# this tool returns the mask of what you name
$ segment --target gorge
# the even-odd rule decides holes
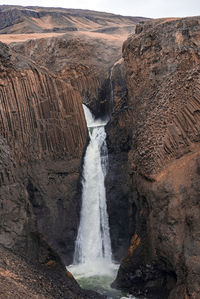
[[[200,173],[199,169],[200,121],[200,71],[199,67],[200,53],[200,17],[149,20],[143,18],[125,17],[91,11],[8,6],[0,6],[0,85],[0,253],[0,298],[28,298],[104,298],[104,295],[81,289],[67,267],[73,263],[73,256],[76,251],[74,263],[98,257],[102,257],[121,265],[112,286],[140,298],[198,299],[200,291],[199,215]],[[86,176],[92,180],[86,169],[87,152],[90,159],[94,158],[88,145],[89,141],[96,147],[95,162],[90,162],[89,169],[95,165],[100,169],[101,182],[105,180],[105,185],[98,190],[108,201],[101,204],[103,217],[93,212],[84,218],[94,217],[89,224],[81,216],[81,194],[88,191]],[[83,243],[88,235],[88,224],[93,227],[95,235],[101,236],[98,248]],[[82,105],[86,105],[94,115],[89,135]],[[103,165],[96,136],[103,145],[106,139],[109,162],[106,168],[107,155],[105,146]],[[93,182],[91,202],[96,192],[97,184]],[[80,252],[85,245],[88,256]],[[100,218],[104,220],[104,226],[100,226]],[[110,120],[102,119],[109,114]],[[104,130],[100,125],[107,123]],[[85,177],[83,186],[80,178]]]

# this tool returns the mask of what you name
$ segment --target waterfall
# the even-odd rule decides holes
[[[90,141],[85,154],[83,167],[82,194],[82,204],[80,222],[78,233],[75,245],[74,264],[85,264],[99,261],[103,259],[110,263],[111,263],[111,245],[106,200],[106,195],[104,182],[107,169],[108,159],[105,128],[104,127],[106,123],[99,120],[95,120],[89,109],[83,105],[89,133]]]
[[[105,126],[107,121],[99,119],[96,120],[88,108],[83,104],[90,140],[86,150],[83,167],[82,190],[82,203],[79,228],[77,238],[75,244],[75,249],[73,265],[68,267],[77,278],[80,277],[99,275],[111,275],[111,272],[117,267],[112,262],[112,253],[107,210],[105,185],[104,182],[108,166],[108,154],[106,142],[106,137]]]
[[[66,267],[71,271],[71,272],[82,288],[94,290],[104,295],[109,299],[129,299],[127,298],[137,299],[133,296],[123,297],[121,290],[115,290],[110,287],[116,276],[119,265],[112,261],[112,255],[106,199],[106,192],[104,182],[108,166],[108,152],[106,142],[106,138],[105,125],[107,124],[108,120],[95,119],[89,109],[84,104],[83,106],[90,139],[85,154],[83,166],[82,191],[82,202],[80,220],[77,237],[75,244],[75,250],[73,264]],[[112,70],[111,68],[110,79],[111,100],[113,100]]]

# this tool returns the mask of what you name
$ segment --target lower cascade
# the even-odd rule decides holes
[[[67,267],[72,273],[82,287],[93,289],[100,292],[105,295],[108,295],[108,298],[135,298],[133,297],[121,297],[121,292],[119,295],[119,291],[111,289],[110,284],[114,279],[119,265],[112,261],[112,253],[107,210],[105,186],[104,182],[108,165],[108,154],[106,142],[106,137],[105,126],[107,122],[95,118],[87,107],[83,105],[86,120],[89,133],[90,140],[85,153],[83,169],[82,190],[82,203],[80,221],[75,247],[74,259],[73,264]]]

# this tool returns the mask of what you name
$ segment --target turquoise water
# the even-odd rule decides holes
[[[121,291],[111,288],[110,285],[113,281],[113,277],[105,276],[92,276],[94,277],[82,278],[78,279],[78,282],[81,287],[87,289],[93,290],[103,295],[107,296],[108,299],[111,299],[130,298],[134,299],[136,297],[129,296]]]
[[[88,264],[71,265],[66,268],[72,273],[74,277],[82,288],[86,289],[93,290],[103,295],[107,296],[108,299],[126,299],[124,298],[136,299],[136,297],[127,294],[119,290],[114,289],[110,287],[111,283],[115,280],[119,266],[120,265],[112,263],[110,264],[106,262],[102,260],[95,263],[93,262]]]

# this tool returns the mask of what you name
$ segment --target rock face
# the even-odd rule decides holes
[[[98,117],[110,109],[110,83],[109,79],[111,67],[120,56],[122,39],[130,30],[134,29],[136,20],[129,18],[113,17],[109,13],[104,25],[93,28],[83,22],[84,32],[78,33],[75,28],[65,30],[62,25],[58,31],[68,31],[65,36],[47,39],[33,40],[22,43],[15,43],[10,46],[0,43],[0,175],[1,215],[0,248],[3,261],[0,267],[0,284],[5,280],[7,285],[11,280],[11,289],[5,287],[3,292],[8,296],[19,293],[24,298],[29,294],[43,298],[98,298],[98,295],[82,291],[68,272],[66,279],[65,269],[59,257],[54,251],[55,248],[65,264],[71,264],[73,256],[75,239],[79,222],[80,204],[80,177],[82,157],[87,140],[87,131],[82,106],[82,101],[88,105]],[[21,33],[57,31],[52,26],[59,20],[67,19],[62,10],[47,12],[43,9],[21,8],[4,6],[0,8],[1,21],[0,26],[3,32]],[[124,220],[118,220],[120,231],[113,235],[113,246],[116,252],[116,257],[120,258],[124,252],[123,243],[128,240],[129,232],[125,238],[122,231],[126,226],[126,219],[129,203],[124,206]],[[75,23],[79,22],[81,17],[85,19],[85,13],[70,11],[70,18]],[[88,22],[96,23],[101,22],[105,15],[100,13],[93,13]],[[37,294],[34,281],[40,279],[44,287],[40,287]],[[115,231],[114,224],[116,218],[114,211],[112,218],[112,230]],[[127,148],[122,160],[127,163]],[[111,211],[116,204],[112,199],[110,203]],[[29,283],[22,277],[28,272]],[[121,194],[120,205],[124,205],[123,200],[125,196]],[[115,20],[118,24],[116,28],[111,26]],[[120,241],[120,247],[117,253],[118,241],[118,236]],[[49,28],[43,28],[44,24],[48,23]],[[55,277],[57,282],[52,288]],[[18,270],[21,263],[23,270]],[[109,33],[115,33],[114,37]],[[18,286],[15,291],[14,285]]]
[[[199,64],[200,56],[200,18],[194,18],[157,20],[140,24],[136,28],[136,34],[128,38],[123,47],[123,55],[125,63],[128,94],[128,109],[131,113],[122,119],[128,123],[120,135],[127,136],[127,128],[131,128],[131,138],[127,171],[132,182],[132,212],[134,216],[134,233],[130,243],[128,254],[123,260],[116,280],[113,285],[117,287],[127,288],[137,295],[144,295],[150,298],[198,298],[200,293],[199,266],[200,260],[199,217],[200,171],[199,173],[200,145],[200,93],[199,89],[200,71]],[[119,115],[113,115],[112,123],[121,124],[120,116],[124,109],[120,109]],[[118,142],[110,138],[114,142],[113,146]],[[126,178],[122,185],[126,185]]]
[[[22,158],[25,162],[18,172],[25,184],[35,213],[37,217],[39,230],[46,236],[47,240],[60,255],[66,265],[72,263],[75,241],[79,222],[81,185],[79,180],[81,171],[82,156],[87,138],[85,123],[82,112],[81,100],[99,117],[109,112],[111,103],[110,96],[110,71],[114,63],[121,55],[122,37],[105,35],[98,33],[88,35],[82,32],[76,35],[66,34],[61,37],[57,37],[46,39],[29,40],[22,43],[15,43],[9,46],[14,56],[25,57],[23,66],[21,58],[13,62],[19,69],[23,68],[25,87],[26,93],[34,92],[34,95],[28,93],[29,102],[24,95],[23,107],[27,107],[27,125],[30,131],[29,135],[34,136],[35,141],[28,136],[27,155]],[[115,201],[111,195],[112,202],[109,207],[112,230],[113,247],[115,256],[119,261],[124,253],[124,242],[128,248],[128,237],[123,232],[127,225],[127,219],[128,205],[123,202],[125,195],[121,194],[121,201]],[[119,217],[115,215],[120,203],[120,207],[124,206],[125,212]],[[15,148],[19,141],[19,134],[11,140]],[[20,85],[22,80],[18,80],[19,92],[23,92]],[[29,124],[29,118],[33,119],[36,124]],[[119,227],[115,226],[115,219],[119,222]],[[26,133],[24,129],[24,138],[26,141]],[[21,100],[18,108],[21,109]],[[21,155],[18,161],[22,161]],[[17,85],[14,80],[13,86]],[[5,132],[9,131],[6,126]],[[19,114],[18,120],[22,118]],[[19,143],[18,149],[22,147]],[[7,95],[7,89],[4,94]],[[33,127],[35,133],[32,133]]]
[[[86,103],[97,116],[105,115],[110,109],[110,71],[115,61],[120,58],[122,41],[129,30],[134,29],[137,19],[112,17],[111,13],[107,15],[104,25],[96,27],[94,33],[94,23],[105,17],[104,14],[91,12],[90,16],[96,15],[89,27],[85,26],[85,17],[84,12],[59,10],[46,11],[37,7],[37,11],[15,7],[8,7],[4,6],[1,11],[2,15],[12,14],[8,17],[1,20],[12,21],[12,17],[20,18],[20,24],[25,18],[28,23],[29,18],[40,20],[48,15],[52,22],[52,16],[70,15],[74,22],[78,19],[82,18],[83,27],[80,32],[71,32],[59,37],[31,40],[21,43],[14,43],[8,47],[2,44],[0,50],[2,71],[0,85],[1,94],[0,98],[1,114],[0,132],[7,141],[13,156],[16,167],[16,174],[22,182],[27,193],[37,219],[38,228],[45,236],[50,245],[58,252],[65,264],[69,264],[73,261],[74,244],[79,223],[80,203],[80,178],[82,158],[87,139],[87,132],[81,103]],[[119,36],[116,30],[110,35],[109,30],[102,33],[100,29],[106,26],[110,28],[113,19],[124,32]],[[118,250],[114,240],[113,247],[117,251],[115,255],[121,258],[124,252],[122,248]],[[113,215],[113,240],[118,238],[118,231],[115,235],[114,220],[117,216]],[[121,225],[121,248],[124,243],[123,230],[126,224]],[[15,30],[16,21],[8,28]],[[12,13],[16,10],[17,14]]]
[[[1,96],[1,135],[6,139],[14,157],[17,175],[23,182],[34,210],[37,215],[39,220],[38,224],[40,229],[46,236],[48,240],[55,249],[60,248],[59,252],[63,258],[64,262],[68,262],[67,257],[71,260],[73,252],[73,244],[79,220],[79,198],[77,188],[81,163],[81,159],[86,140],[86,126],[81,101],[81,95],[68,84],[48,71],[24,60],[19,56],[12,55],[9,61],[7,56],[2,56],[1,73],[1,84],[0,88]],[[74,221],[63,221],[69,213]],[[41,212],[48,221],[45,226]],[[2,45],[2,49],[6,46]]]
[[[28,261],[14,252],[6,249],[0,245],[1,260],[0,261],[0,298],[31,298],[46,299],[61,298],[78,299],[89,298],[87,299],[106,298],[92,291],[82,290],[78,285],[69,271],[64,270],[64,266],[60,263],[59,259],[55,260],[51,251],[49,257],[50,257],[49,262],[47,259],[45,265],[41,265],[36,259],[32,263]],[[44,249],[41,245],[35,249]]]
[[[43,182],[48,177],[43,168],[43,162],[47,169],[53,167],[53,172],[48,171],[49,178],[49,190],[54,187],[54,197],[62,185],[62,176],[66,176],[61,166],[58,174],[56,168],[47,164],[49,160],[54,158],[55,153],[58,149],[59,143],[56,148],[52,141],[60,133],[61,142],[64,142],[62,136],[68,129],[68,139],[70,139],[70,146],[74,147],[73,151],[74,159],[80,154],[85,142],[86,127],[80,103],[80,109],[75,112],[72,108],[76,109],[76,103],[70,106],[70,89],[67,98],[63,87],[61,98],[58,94],[59,83],[63,84],[45,70],[37,69],[34,65],[23,62],[24,70],[20,63],[20,71],[16,57],[9,52],[9,48],[5,44],[0,44],[0,65],[1,71],[0,88],[1,100],[0,104],[1,118],[0,153],[0,250],[1,254],[0,273],[1,296],[8,298],[15,296],[26,298],[31,295],[35,298],[92,298],[101,297],[92,292],[84,291],[80,288],[72,276],[67,273],[65,267],[60,258],[48,244],[45,239],[38,230],[37,223],[34,211],[41,205],[44,209],[45,203],[37,202],[38,198],[35,194],[36,187],[33,187],[32,176],[35,171],[41,172],[41,180],[37,185],[41,187]],[[74,125],[75,129],[67,127],[67,113],[63,107],[65,99],[73,116]],[[72,140],[78,126],[82,127],[81,133],[74,141],[74,145]],[[49,127],[44,144],[40,137]],[[50,105],[53,109],[52,111],[56,117],[48,117],[51,112]],[[55,188],[56,177],[60,178]],[[63,157],[59,151],[61,161],[65,161]],[[72,172],[70,174],[72,182],[74,178]],[[51,93],[52,83],[55,91]],[[77,96],[77,100],[81,102],[81,98]],[[58,214],[58,210],[54,210],[54,214]],[[42,99],[46,94],[45,103]],[[45,109],[46,104],[48,108],[48,113]],[[41,161],[40,168],[37,164]],[[50,220],[49,226],[53,225]],[[59,108],[62,107],[62,114]],[[55,102],[55,92],[57,97]],[[37,288],[35,283],[37,280]]]
[[[24,161],[20,168],[19,173],[26,185],[33,208],[38,220],[38,226],[40,230],[46,237],[49,243],[55,248],[62,258],[65,264],[69,264],[73,261],[74,246],[79,222],[81,185],[79,181],[81,170],[82,156],[87,138],[86,127],[82,107],[82,101],[88,105],[99,115],[103,114],[108,107],[109,93],[103,92],[104,85],[109,89],[109,80],[104,78],[109,76],[109,70],[112,64],[120,55],[120,44],[108,47],[108,41],[95,40],[90,38],[85,40],[81,39],[71,39],[67,37],[29,41],[25,43],[12,45],[12,49],[18,55],[23,54],[29,64],[23,66],[20,60],[12,62],[19,67],[18,78],[13,72],[11,77],[14,92],[8,83],[4,94],[7,98],[11,89],[12,95],[9,97],[18,97],[14,102],[14,113],[10,115],[11,123],[14,132],[18,127],[18,132],[13,134],[9,141],[15,149],[16,155],[20,164]],[[9,128],[7,122],[7,114],[4,113],[4,135],[7,139]],[[95,53],[98,46],[102,54]],[[14,101],[5,98],[6,103]],[[103,50],[107,44],[107,50],[103,54]],[[11,109],[8,104],[7,112]],[[20,70],[24,68],[22,76]],[[23,151],[19,150],[22,146]]]
[[[104,115],[108,109],[110,99],[109,96],[109,73],[115,61],[119,59],[121,55],[121,50],[122,40],[117,38],[111,39],[108,37],[102,38],[100,34],[89,36],[81,33],[72,36],[67,34],[60,37],[55,37],[47,39],[31,40],[26,42],[13,44],[11,46],[13,50],[17,53],[25,55],[29,59],[33,60],[38,64],[48,69],[70,85],[81,94],[83,103],[90,107],[94,114],[99,116]]]
[[[38,230],[34,213],[29,194],[23,182],[18,175],[18,167],[12,155],[12,150],[6,143],[5,139],[1,137],[0,142],[0,200],[1,209],[0,214],[0,251],[1,255],[0,268],[0,297],[5,298],[13,298],[13,296],[20,296],[20,298],[27,298],[29,295],[32,298],[102,298],[99,295],[92,292],[84,291],[79,287],[74,278],[69,275],[59,257],[47,243],[45,239]]]
[[[106,128],[107,136],[107,142],[109,154],[109,165],[108,174],[106,180],[107,201],[110,226],[111,239],[114,258],[115,260],[120,261],[127,251],[128,249],[130,238],[134,232],[132,212],[132,190],[129,172],[128,154],[131,144],[131,128],[128,123],[128,119],[130,118],[130,111],[128,107],[127,91],[125,79],[125,68],[123,60],[121,59],[116,62],[112,69],[111,84],[111,92],[112,114],[111,119]]]

